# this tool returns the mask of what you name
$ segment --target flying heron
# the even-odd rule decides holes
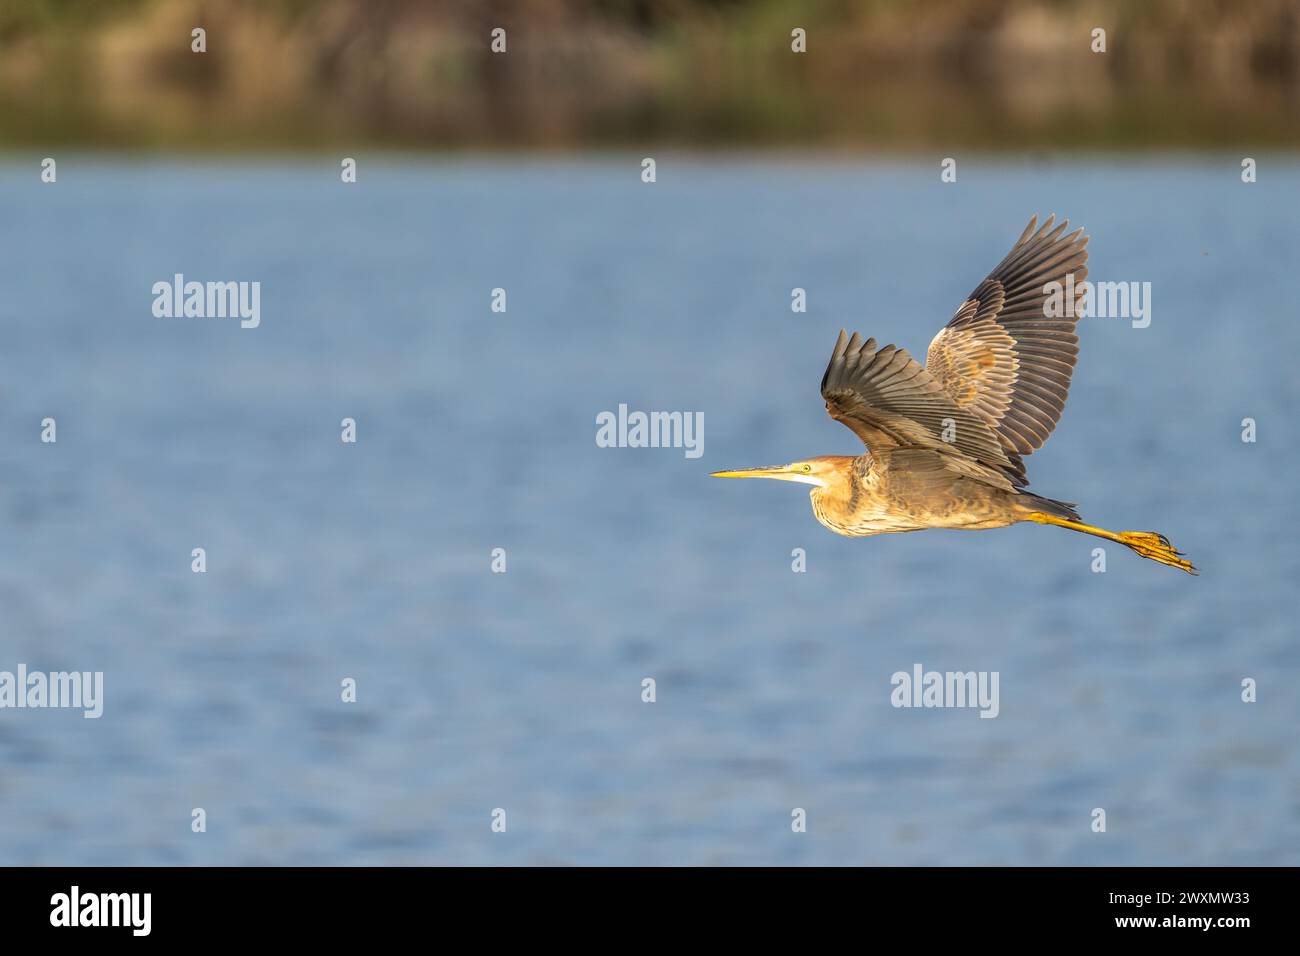
[[[714,472],[714,477],[775,479],[809,484],[814,517],[833,532],[850,537],[914,531],[930,528],[991,529],[1026,521],[1062,527],[1117,542],[1145,557],[1196,575],[1197,571],[1160,533],[1131,531],[1115,532],[1084,523],[1072,504],[1029,493],[1023,457],[1042,446],[1061,417],[1078,351],[1075,325],[1081,304],[1071,301],[1059,316],[1047,314],[1048,285],[1073,274],[1078,298],[1083,295],[1088,239],[1081,228],[1067,235],[1068,220],[1056,225],[1051,215],[1039,229],[1035,215],[1005,258],[959,307],[951,320],[932,340],[924,368],[905,350],[841,331],[820,387],[828,413],[851,429],[868,448],[859,456],[819,456],[778,466]]]

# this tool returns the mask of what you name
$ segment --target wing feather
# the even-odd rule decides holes
[[[877,350],[875,339],[863,340],[856,332],[850,337],[841,330],[820,387],[829,415],[848,426],[872,450],[905,447],[928,448],[964,461],[953,465],[1003,488],[1022,487],[1025,483],[1023,466],[1016,455],[1007,453],[994,430],[973,409],[960,406],[939,382],[905,350],[888,345]]]
[[[1065,283],[1067,274],[1074,275],[1076,302],[1087,274],[1087,238],[1081,228],[1067,235],[1068,221],[1049,216],[1040,229],[1034,216],[1006,257],[959,307],[951,321],[938,334],[929,347],[926,367],[959,408],[970,410],[994,431],[1003,449],[1023,456],[1041,447],[1056,426],[1063,411],[1078,351],[1077,307],[1060,316],[1047,316],[1048,282]]]

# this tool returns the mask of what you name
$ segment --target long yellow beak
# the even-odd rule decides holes
[[[793,480],[797,474],[786,466],[768,466],[758,468],[738,470],[728,470],[711,473],[711,477],[730,478],[768,478],[782,480]]]

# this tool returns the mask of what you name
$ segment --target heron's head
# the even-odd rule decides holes
[[[840,481],[847,473],[853,459],[847,456],[820,456],[783,465],[737,470],[728,470],[711,473],[712,477],[735,478],[764,478],[803,483],[822,488],[826,488]]]

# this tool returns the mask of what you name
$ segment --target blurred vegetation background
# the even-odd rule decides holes
[[[1294,148],[1300,141],[1300,0],[442,0],[4,0],[0,5],[0,143],[11,149],[57,145],[180,150],[370,147],[563,149],[658,144],[698,147],[779,146],[799,149],[908,150],[929,146],[1058,151],[1188,147]],[[507,54],[490,52],[490,31],[507,30]],[[807,54],[791,52],[791,29],[807,30]],[[191,53],[191,30],[207,30],[207,53]],[[1092,30],[1106,29],[1107,53],[1092,53]]]

